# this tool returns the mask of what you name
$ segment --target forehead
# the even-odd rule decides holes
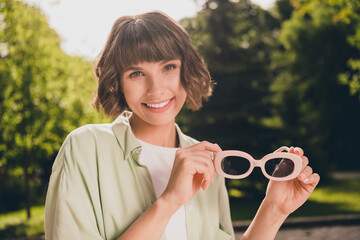
[[[145,62],[164,62],[176,59],[182,59],[183,53],[181,42],[177,35],[168,29],[163,29],[165,28],[158,24],[155,25],[142,20],[141,24],[137,23],[129,26],[120,34],[118,40],[116,41],[117,57],[117,63],[119,70],[123,71],[131,66],[135,66]]]
[[[152,67],[158,65],[156,66],[161,66],[170,63],[181,64],[181,59],[167,59],[169,60],[155,61],[144,61],[137,63],[133,65],[127,66],[127,68],[123,71],[136,70],[141,69],[145,67]]]

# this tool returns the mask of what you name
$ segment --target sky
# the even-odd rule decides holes
[[[23,0],[39,7],[48,18],[50,26],[55,29],[62,39],[62,47],[65,52],[71,55],[83,56],[89,59],[94,59],[100,52],[104,45],[112,25],[117,18],[124,15],[134,15],[153,10],[160,10],[176,20],[179,20],[185,17],[193,17],[200,9],[205,0],[110,0]],[[258,4],[266,9],[272,6],[275,0],[252,0],[252,2]]]

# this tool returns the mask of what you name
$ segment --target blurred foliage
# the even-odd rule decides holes
[[[283,67],[272,84],[271,89],[273,93],[273,106],[276,110],[275,115],[279,115],[282,120],[284,129],[294,145],[302,146],[311,158],[313,166],[317,169],[326,169],[325,165],[331,170],[360,169],[360,164],[355,153],[358,147],[358,136],[360,132],[360,102],[356,96],[349,96],[349,91],[347,86],[339,84],[339,76],[343,76],[343,72],[352,72],[357,75],[348,63],[354,59],[360,59],[360,48],[356,47],[349,41],[358,30],[358,24],[340,20],[339,15],[341,11],[335,1],[292,1],[295,8],[290,19],[282,23],[279,40],[286,50],[274,54],[274,64],[283,65]],[[357,19],[360,15],[360,4],[353,4],[353,12]]]
[[[355,96],[350,96],[348,88],[344,83],[350,83],[354,95],[359,65],[356,59],[359,59],[358,33],[359,3],[354,1],[306,1],[278,0],[273,8],[266,11],[246,0],[208,0],[196,17],[184,19],[180,22],[189,32],[197,49],[205,59],[213,78],[217,83],[214,93],[209,103],[205,104],[201,111],[194,113],[182,112],[178,120],[186,132],[201,140],[205,139],[217,143],[224,149],[238,149],[248,152],[258,159],[282,145],[302,147],[309,158],[312,166],[325,180],[330,170],[341,170],[360,169],[360,163],[356,154],[360,129],[360,103]],[[254,197],[262,196],[267,182],[260,171],[255,171],[252,177],[242,180],[229,180],[228,184],[231,196]]]
[[[313,13],[315,9],[319,7],[327,10],[327,16],[331,23],[335,24],[337,23],[342,26],[346,26],[349,28],[345,36],[348,43],[352,46],[358,50],[360,50],[360,2],[356,0],[318,0],[314,1],[306,0],[293,0],[293,4],[297,6],[299,14],[304,15]],[[360,57],[355,55],[347,59],[347,68],[344,72],[339,74],[339,79],[340,83],[344,84],[349,86],[351,95],[358,95],[360,100]]]
[[[16,237],[40,236],[44,236],[44,214],[45,210],[44,206],[31,207],[32,217],[30,220],[27,219],[25,210],[16,211],[4,214],[0,214],[0,239],[10,239]]]
[[[278,48],[277,36],[279,27],[278,21],[268,12],[246,0],[236,1],[208,1],[195,18],[182,19],[181,23],[191,35],[194,44],[206,62],[214,80],[217,84],[213,96],[201,111],[189,114],[185,111],[178,119],[192,136],[202,139],[207,139],[218,143],[225,148],[241,148],[261,154],[266,153],[276,145],[266,147],[258,137],[261,132],[262,138],[272,138],[274,131],[270,128],[264,128],[263,123],[265,118],[271,116],[270,97],[269,86],[274,76],[271,70],[271,54],[274,48]]]
[[[300,208],[290,215],[290,217],[316,217],[323,216],[346,215],[360,214],[360,194],[359,190],[360,186],[360,180],[357,176],[353,178],[334,179],[326,183],[322,183],[318,186],[315,189],[308,200]],[[245,220],[249,220],[253,219],[260,204],[261,204],[262,198],[249,198],[244,197],[240,198],[231,198],[231,214],[233,221]]]
[[[360,179],[356,177],[351,178],[335,179],[325,184],[323,183],[314,190],[309,200],[294,213],[289,216],[292,217],[305,217],[303,216],[311,217],[328,216],[352,214],[360,214],[360,193],[358,189],[360,188]],[[44,217],[44,206],[38,206],[36,207],[32,207],[33,216],[31,220],[27,220],[25,210],[17,211],[5,214],[0,214],[0,239],[9,238],[31,236],[44,236]],[[231,199],[231,215],[233,221],[248,220],[252,220],[262,200],[261,198],[244,198]]]
[[[277,74],[272,62],[273,52],[281,49],[278,39],[281,23],[280,19],[288,19],[293,8],[289,5],[282,1],[281,10],[274,13],[265,10],[247,0],[232,1],[224,0],[210,0],[205,3],[203,10],[198,13],[196,17],[184,19],[180,22],[190,34],[196,47],[205,60],[214,80],[217,84],[210,101],[206,103],[201,111],[192,113],[185,110],[181,114],[178,120],[186,132],[199,139],[218,143],[224,149],[238,149],[249,153],[258,159],[281,146],[291,144],[288,137],[284,137],[281,119],[273,114],[272,103],[272,96],[269,90],[271,85]],[[267,181],[258,170],[251,177],[240,181],[236,180],[229,181],[230,193],[239,196],[246,194],[256,197],[263,194]]]
[[[68,132],[85,123],[104,120],[103,116],[97,115],[91,110],[90,101],[91,95],[96,83],[92,76],[91,63],[80,58],[66,55],[60,47],[60,39],[56,32],[48,26],[46,17],[36,7],[14,0],[0,0],[0,123],[0,211],[15,209],[25,205],[29,210],[31,203],[42,202],[53,160],[63,141]],[[42,196],[38,200],[37,196]]]
[[[216,84],[212,99],[199,111],[193,113],[184,108],[177,120],[183,131],[198,139],[216,142],[224,149],[238,149],[248,152],[258,159],[282,145],[303,147],[315,170],[324,178],[329,170],[360,170],[360,162],[356,154],[360,124],[359,78],[360,60],[360,3],[354,0],[277,0],[273,9],[265,10],[247,0],[208,0],[195,17],[182,19],[181,23],[191,36],[194,44],[206,62]],[[96,84],[92,71],[92,63],[85,59],[65,54],[60,46],[61,40],[55,31],[49,27],[48,21],[38,8],[16,0],[0,0],[0,212],[26,207],[30,215],[30,205],[43,203],[53,161],[66,135],[72,130],[87,123],[106,122],[111,121],[93,110],[90,103],[91,95]],[[267,180],[257,168],[251,176],[243,180],[228,181],[231,196],[249,199],[263,197]]]

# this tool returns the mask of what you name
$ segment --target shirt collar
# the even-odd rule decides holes
[[[141,150],[141,146],[140,142],[136,139],[135,135],[132,133],[130,125],[129,120],[133,112],[125,111],[115,119],[112,124],[112,128],[115,135],[118,141],[118,142],[124,153],[124,159],[128,158],[129,154],[131,154],[135,160],[138,160],[138,156],[140,155]],[[192,145],[191,139],[187,135],[183,134],[179,126],[175,123],[176,130],[179,137],[180,143],[180,148],[184,148],[188,147]]]
[[[114,120],[112,124],[112,128],[115,135],[118,141],[118,142],[124,153],[124,159],[127,159],[130,153],[136,149],[142,148],[141,147],[141,145],[132,132],[130,126],[129,119],[132,113],[127,111],[125,111]]]

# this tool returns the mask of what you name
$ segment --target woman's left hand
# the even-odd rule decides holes
[[[303,165],[302,166],[302,170],[297,178],[287,181],[275,181],[271,180],[268,185],[264,201],[273,206],[280,211],[281,214],[288,215],[293,212],[303,204],[308,198],[318,183],[320,179],[319,175],[313,172],[312,168],[308,164],[309,162],[302,149],[297,147],[291,147],[288,153],[293,153],[301,156]]]

